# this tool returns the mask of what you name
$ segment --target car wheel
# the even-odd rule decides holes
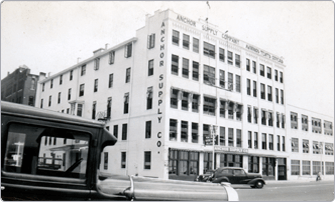
[[[256,188],[262,188],[264,184],[262,181],[257,181],[255,185]]]

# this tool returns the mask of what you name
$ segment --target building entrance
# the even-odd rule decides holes
[[[286,159],[282,158],[283,159],[278,159],[278,180],[287,180],[286,163]]]

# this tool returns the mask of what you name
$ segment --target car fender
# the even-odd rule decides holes
[[[254,184],[258,181],[260,181],[265,185],[266,184],[264,180],[265,179],[259,178],[255,178],[251,180],[247,183],[250,184]]]
[[[225,181],[226,182],[230,182],[229,179],[230,178],[224,177],[218,177],[220,178],[216,178],[211,182],[216,183],[220,183]]]

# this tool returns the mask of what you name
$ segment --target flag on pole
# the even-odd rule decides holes
[[[210,10],[210,8],[209,1],[206,2]]]

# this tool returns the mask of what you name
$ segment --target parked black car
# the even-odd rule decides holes
[[[264,180],[260,174],[253,173],[249,173],[245,172],[243,168],[235,167],[222,167],[215,170],[216,171],[210,170],[205,173],[205,174],[197,176],[195,180],[195,181],[204,182],[209,182],[216,183],[227,182],[233,184],[244,184],[249,185],[253,188],[262,188],[264,184],[265,186],[265,182]]]

